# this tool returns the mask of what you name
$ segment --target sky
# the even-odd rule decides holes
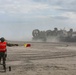
[[[34,29],[38,29],[42,31],[43,30],[50,30],[48,29],[53,30],[56,26],[59,29],[63,29],[70,30],[68,29],[73,28],[76,32],[76,0],[0,0],[0,37],[4,37],[9,40],[23,40],[23,41],[27,40],[31,40],[32,38],[32,32]]]

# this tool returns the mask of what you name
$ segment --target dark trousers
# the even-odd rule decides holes
[[[6,60],[6,56],[5,52],[0,52],[0,61],[1,63],[1,58],[4,62]]]

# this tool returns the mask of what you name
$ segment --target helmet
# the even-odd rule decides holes
[[[5,41],[4,37],[2,37],[0,38],[1,42],[4,42]]]

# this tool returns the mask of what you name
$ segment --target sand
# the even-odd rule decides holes
[[[76,75],[76,43],[65,43],[67,42],[63,43],[38,43],[34,42],[36,43],[28,42],[31,43],[31,47],[27,47],[27,48],[22,45],[21,45],[17,47],[16,46],[12,47],[7,47],[8,51],[8,53],[7,51],[8,55],[6,63],[7,71],[5,72],[3,72],[3,68],[1,64],[0,67],[0,75]],[[11,66],[11,71],[9,71],[9,68],[7,67]]]

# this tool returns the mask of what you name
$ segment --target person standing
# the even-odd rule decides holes
[[[3,62],[4,63],[2,63],[5,70],[6,66],[5,63],[7,55],[7,50],[6,45],[7,47],[7,43],[4,38],[5,37],[1,37],[0,40],[0,64],[2,59]]]

